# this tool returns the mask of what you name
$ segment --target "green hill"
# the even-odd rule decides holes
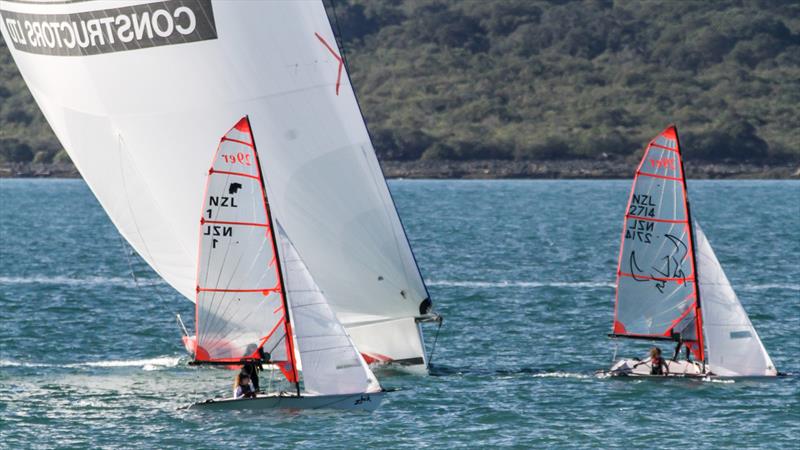
[[[759,0],[640,2],[615,0],[573,1],[498,0],[494,1],[384,0],[337,0],[329,12],[343,44],[353,79],[380,157],[393,160],[436,159],[538,159],[627,157],[640,151],[648,139],[670,123],[678,124],[687,156],[704,160],[800,161],[800,3],[795,1]],[[18,74],[4,44],[0,52],[0,159],[50,161],[60,148]]]

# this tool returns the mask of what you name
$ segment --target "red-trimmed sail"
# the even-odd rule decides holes
[[[238,362],[243,358],[257,357],[261,346],[279,366],[290,381],[296,382],[296,374],[291,330],[285,306],[284,291],[270,215],[257,153],[249,122],[245,116],[221,139],[208,175],[200,225],[200,244],[197,276],[196,327],[197,332],[195,358],[199,362]]]
[[[615,312],[613,331],[616,335],[646,338],[680,338],[691,347],[697,358],[703,359],[702,331],[694,264],[692,234],[683,167],[676,128],[671,125],[649,143],[636,172],[625,216],[618,266]]]

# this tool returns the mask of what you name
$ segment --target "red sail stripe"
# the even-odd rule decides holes
[[[224,137],[220,140],[224,141],[228,141],[238,143],[252,148],[254,144],[232,138]]]
[[[658,144],[654,142],[651,142],[649,145],[653,147],[656,147],[661,149],[670,151],[678,153],[678,150],[673,148],[671,148],[664,146]]]
[[[688,220],[680,220],[662,219],[643,217],[634,215],[626,214],[626,219],[633,219],[647,221],[667,223],[677,223],[675,224],[684,223],[688,223]]]
[[[212,168],[210,172],[210,174],[222,174],[238,176],[245,177],[257,180],[260,179],[256,176],[252,175],[238,172],[226,171],[215,170]]]
[[[202,288],[198,287],[197,290],[199,292],[225,292],[244,293],[248,293],[257,292],[264,293],[281,292],[280,288],[251,289],[228,289],[206,288]]]
[[[620,271],[619,274],[621,276],[633,278],[642,280],[663,281],[673,281],[682,283],[687,282],[691,283],[695,281],[694,278],[690,278],[686,277],[685,278],[675,277],[663,277],[665,278],[634,274]]]
[[[269,228],[269,224],[265,224],[246,222],[224,221],[219,221],[207,220],[201,217],[201,224],[212,224],[233,225],[248,226],[265,227]]]
[[[637,175],[652,177],[662,179],[664,179],[676,181],[683,181],[681,178],[659,175],[645,172],[637,171]]]

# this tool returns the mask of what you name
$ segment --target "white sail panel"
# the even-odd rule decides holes
[[[176,2],[111,0],[83,2],[28,3],[0,1],[0,28],[15,61],[42,111],[79,170],[122,234],[158,273],[187,298],[195,299],[197,206],[203,203],[202,194],[208,167],[206,150],[219,131],[248,113],[267,162],[262,168],[269,184],[273,210],[293,234],[293,240],[343,324],[373,324],[363,339],[381,335],[380,322],[415,318],[427,293],[379,167],[321,1],[208,1]],[[36,47],[22,41],[12,24],[64,22],[82,24],[114,17],[109,27],[99,26],[104,38],[68,48],[69,41]],[[138,182],[150,197],[130,212],[119,180],[109,175],[119,171],[118,162],[107,155],[123,141],[128,161],[140,174]],[[118,24],[146,17],[160,17],[144,23],[140,37],[118,28]],[[419,357],[419,332],[410,325],[401,340],[415,343],[406,352]],[[380,348],[375,350],[395,358],[395,351]],[[338,271],[326,270],[336,264]]]
[[[694,230],[699,278],[699,284],[705,339],[708,350],[708,362],[713,372],[719,376],[770,376],[778,374],[747,314],[739,301],[708,240],[698,223],[694,221]]]
[[[678,332],[684,340],[697,339],[695,314],[696,298],[694,274],[691,255],[691,237],[689,231],[687,206],[680,152],[674,127],[669,127],[649,143],[636,173],[626,214],[620,253],[614,328],[614,334],[631,336],[672,338]]]
[[[237,361],[241,358],[257,356],[256,350],[263,345],[273,361],[287,361],[285,317],[281,285],[258,160],[247,121],[244,117],[222,138],[209,172],[200,225],[200,253],[197,276],[197,348],[194,358],[199,361]]]
[[[316,394],[343,394],[367,392],[379,392],[381,388],[377,380],[345,330],[329,307],[324,294],[318,287],[305,264],[282,228],[278,224],[283,272],[296,342],[300,357],[304,390]]]

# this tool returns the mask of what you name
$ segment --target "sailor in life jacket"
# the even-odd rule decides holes
[[[252,398],[256,396],[256,392],[254,387],[250,379],[246,374],[238,373],[235,378],[234,388],[233,395],[235,399],[244,398]]]
[[[651,375],[658,375],[663,376],[668,375],[669,371],[668,366],[665,360],[662,356],[660,348],[654,346],[650,351]]]
[[[661,350],[657,347],[652,347],[649,353],[649,360],[641,361],[633,366],[635,368],[642,364],[644,364],[649,361],[651,366],[650,375],[661,376],[665,376],[669,374],[669,371],[667,363],[661,355]]]

